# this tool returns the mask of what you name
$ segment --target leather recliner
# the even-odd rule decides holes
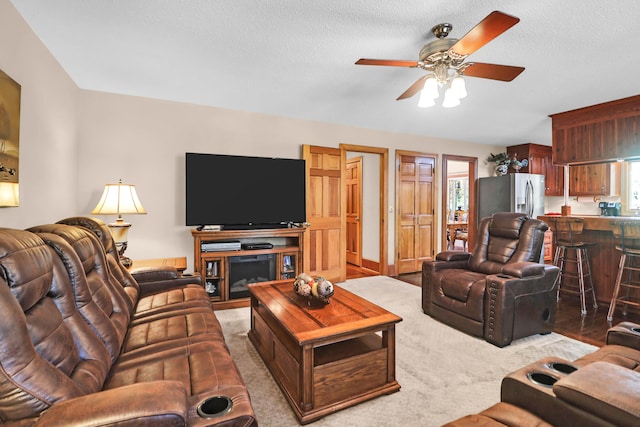
[[[551,333],[555,319],[557,295],[556,279],[559,272],[557,266],[541,264],[540,260],[543,246],[544,232],[549,228],[543,221],[530,218],[520,213],[509,213],[503,212],[481,219],[473,252],[447,251],[439,253],[434,260],[424,262],[422,268],[422,308],[425,313],[438,320],[471,335],[478,336],[499,347],[509,345],[513,340],[535,334]]]
[[[610,427],[615,426],[640,426],[640,325],[629,322],[622,322],[607,331],[606,345],[572,362],[553,356],[541,359],[509,374],[503,378],[500,391],[501,401],[477,414],[471,414],[447,423],[442,427],[493,426],[521,427],[526,426],[546,427],[557,426]]]

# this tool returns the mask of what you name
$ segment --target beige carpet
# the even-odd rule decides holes
[[[371,400],[320,419],[311,426],[437,426],[470,413],[478,412],[499,401],[501,380],[506,374],[544,357],[553,356],[574,360],[587,353],[594,351],[596,347],[553,333],[546,335],[537,335],[515,341],[510,346],[499,348],[481,339],[469,336],[434,320],[421,311],[421,288],[384,276],[348,280],[340,285],[402,317],[403,321],[396,326],[397,352],[397,379],[402,388],[399,392]],[[248,387],[260,427],[297,426],[298,422],[283,395],[246,336],[250,327],[249,308],[217,311],[231,353]]]

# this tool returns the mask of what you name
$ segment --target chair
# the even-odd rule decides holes
[[[460,229],[455,229],[452,247],[455,247],[455,243],[457,239],[463,242],[463,249],[466,253],[467,248],[468,234],[468,229],[466,228],[458,228]]]
[[[637,294],[640,289],[640,264],[634,263],[634,259],[640,259],[640,221],[617,221],[612,223],[614,238],[616,242],[616,249],[620,251],[621,255],[618,272],[613,294],[608,312],[607,319],[610,323],[613,319],[613,316],[617,302],[623,304],[623,315],[627,315],[627,306],[630,305],[640,307],[640,296]],[[621,297],[620,292],[623,287],[626,290],[625,295]]]
[[[471,335],[482,337],[489,342],[500,347],[510,344],[512,340],[535,334],[552,332],[555,319],[557,294],[556,281],[559,270],[557,266],[540,264],[544,238],[544,233],[548,228],[547,224],[540,220],[529,218],[521,213],[501,212],[482,219],[479,225],[476,242],[472,252],[447,251],[439,253],[434,260],[424,262],[422,268],[422,306],[424,313],[442,322]]]
[[[457,240],[462,241],[463,245],[463,251],[467,252],[468,232],[468,228],[466,227],[468,219],[468,213],[463,210],[455,210],[455,222],[460,222],[462,227],[456,227],[453,232],[453,235],[451,239],[451,244],[450,248],[455,250],[455,244]]]
[[[587,316],[586,301],[586,293],[591,291],[594,309],[598,308],[592,279],[590,265],[588,254],[588,248],[597,243],[584,242],[579,239],[583,229],[584,218],[574,217],[562,216],[552,218],[554,233],[554,241],[556,248],[554,258],[554,265],[558,266],[560,270],[558,278],[558,300],[560,297],[560,291],[579,295],[581,304],[581,316]],[[576,264],[575,272],[567,269],[567,264]],[[566,279],[573,279],[577,280],[577,285],[573,282]],[[569,256],[571,251],[575,254],[575,257]]]

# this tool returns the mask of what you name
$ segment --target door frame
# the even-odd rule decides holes
[[[477,217],[477,200],[476,196],[477,190],[476,185],[478,170],[478,158],[465,156],[442,154],[441,179],[442,183],[441,190],[441,202],[440,211],[442,212],[440,224],[441,224],[441,250],[444,251],[448,250],[446,237],[447,223],[446,225],[447,218],[445,210],[447,203],[447,182],[448,174],[447,161],[468,162],[469,188],[469,201],[468,224],[468,237],[467,248],[471,251],[475,244],[475,240]]]
[[[343,152],[343,158],[346,157],[346,151],[353,152],[375,154],[379,155],[380,160],[379,165],[380,190],[379,207],[380,211],[379,214],[380,218],[379,233],[380,237],[379,260],[379,273],[382,275],[389,275],[388,256],[388,212],[387,208],[388,202],[388,164],[389,150],[384,148],[342,143],[338,145]]]

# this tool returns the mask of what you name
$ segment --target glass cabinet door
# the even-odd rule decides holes
[[[282,261],[280,270],[281,274],[281,279],[291,279],[296,277],[297,267],[297,255],[294,253],[286,253],[282,255]]]
[[[222,283],[224,279],[223,263],[221,258],[204,258],[203,260],[204,282],[205,290],[214,301],[222,299]]]

